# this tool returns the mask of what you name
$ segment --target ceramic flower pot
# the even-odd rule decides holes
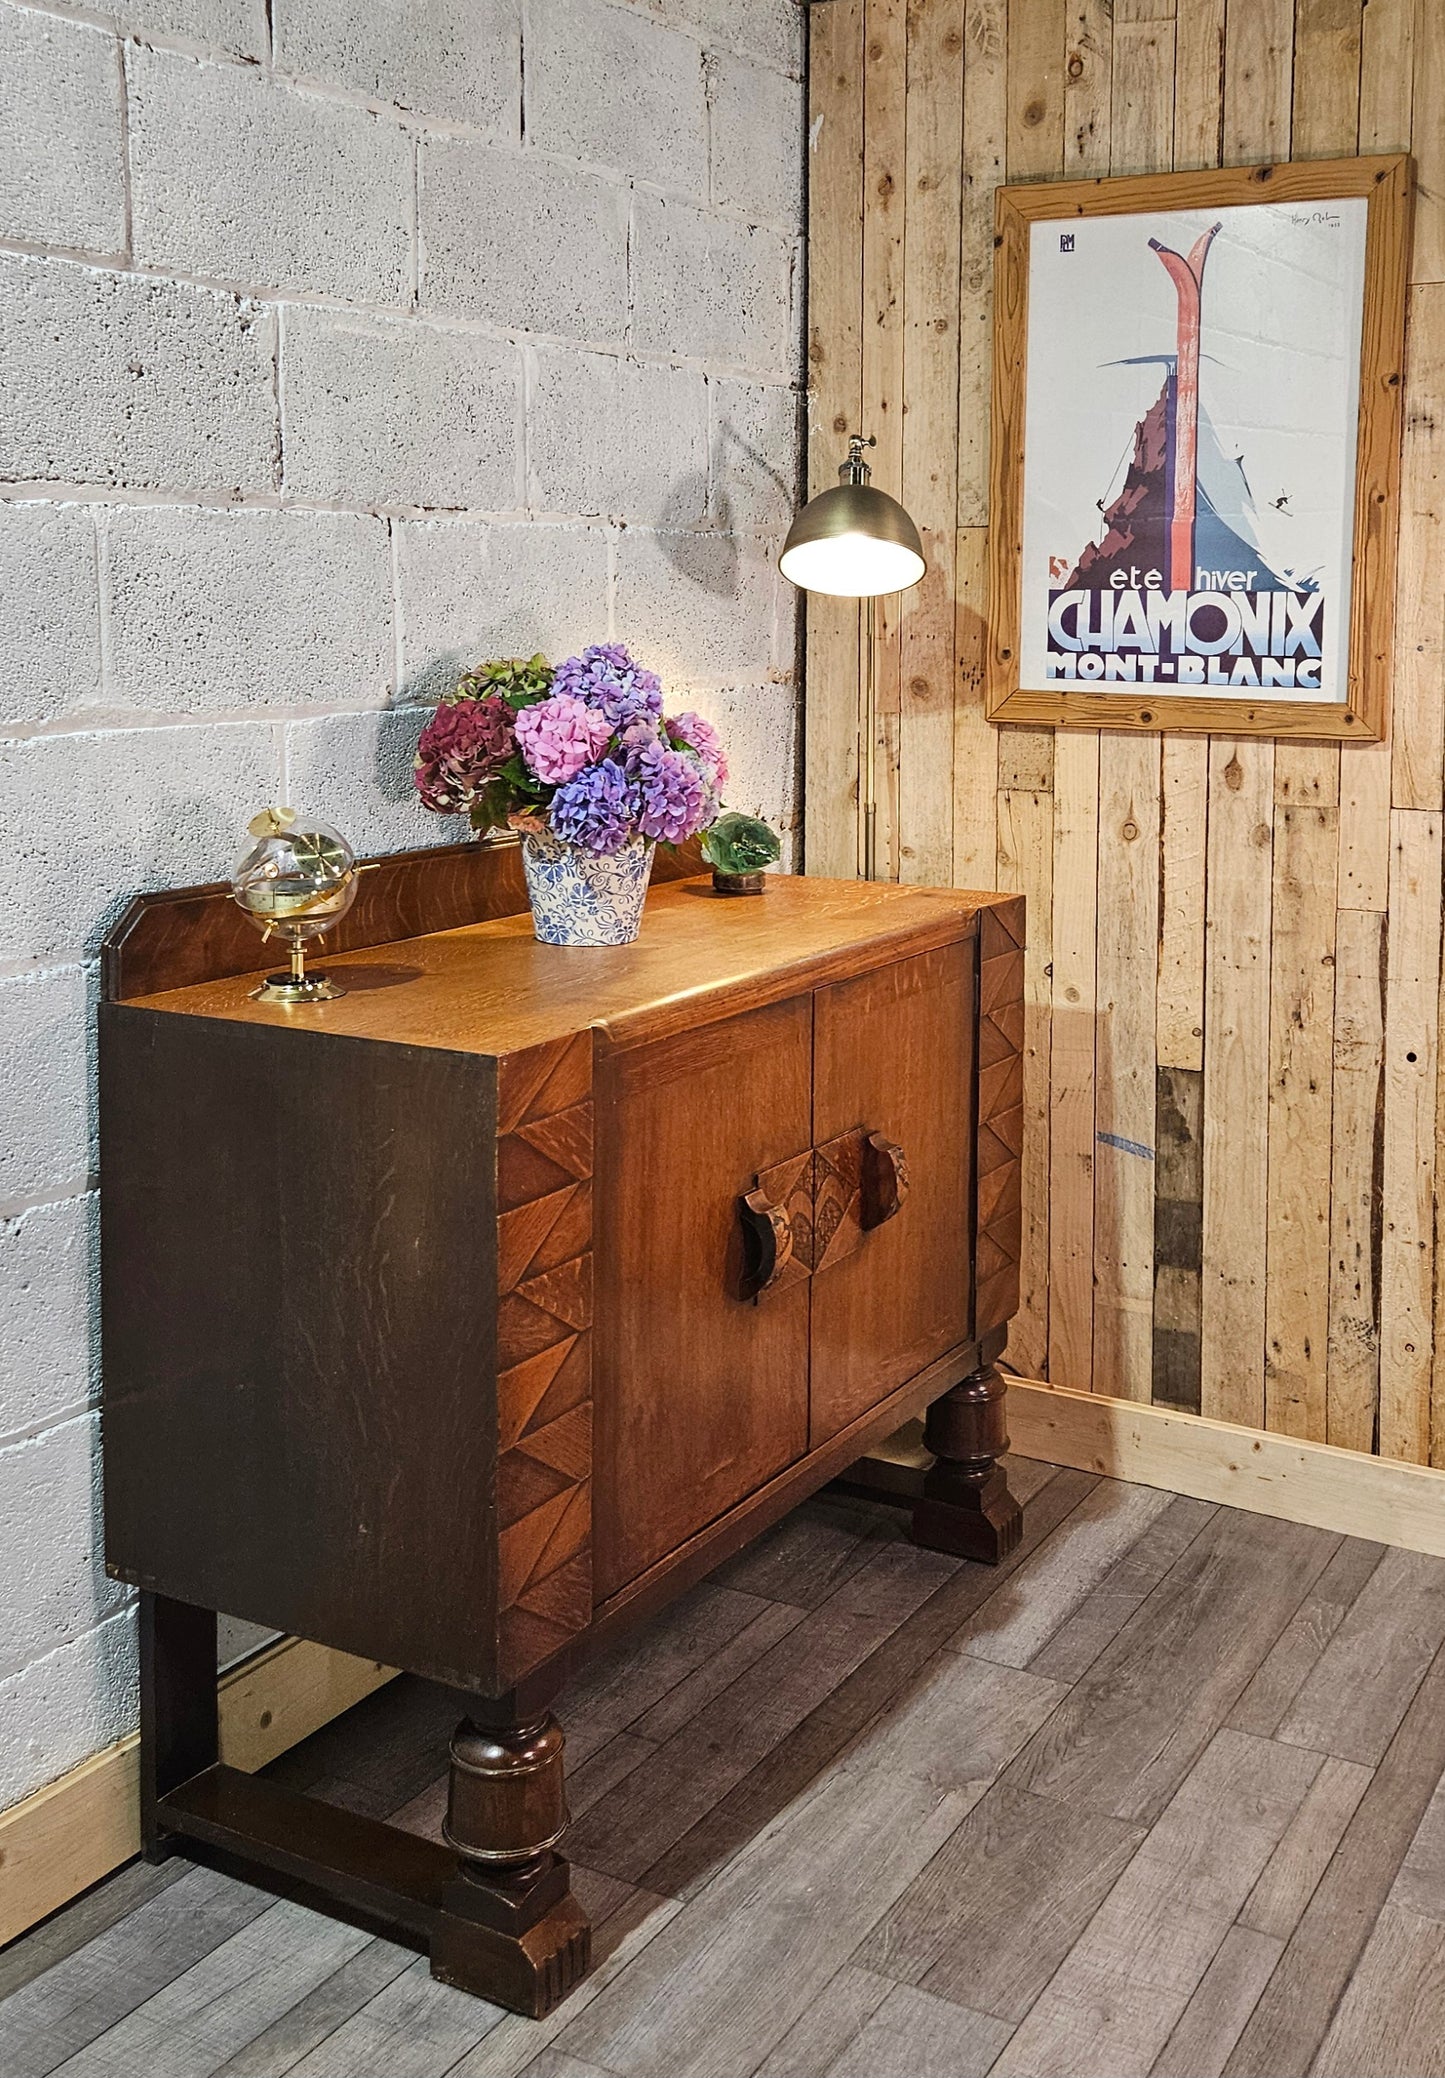
[[[523,840],[523,862],[537,940],[552,945],[600,947],[632,943],[638,936],[656,845],[635,836],[613,855],[600,855],[549,835],[526,835]]]

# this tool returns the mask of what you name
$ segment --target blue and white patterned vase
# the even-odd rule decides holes
[[[613,855],[600,855],[549,835],[528,835],[523,838],[523,862],[537,940],[552,945],[601,947],[632,943],[638,936],[656,846],[636,836]]]

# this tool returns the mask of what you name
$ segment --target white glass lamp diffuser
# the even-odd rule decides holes
[[[865,878],[876,879],[876,762],[875,601],[878,596],[910,589],[922,579],[927,568],[917,527],[902,505],[872,485],[863,450],[876,442],[854,434],[839,472],[840,483],[809,500],[796,515],[779,560],[780,572],[800,589],[866,601],[862,720],[862,869]]]

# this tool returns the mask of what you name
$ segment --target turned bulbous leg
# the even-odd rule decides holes
[[[924,1475],[923,1493],[913,1509],[912,1534],[918,1544],[988,1563],[998,1563],[1017,1547],[1022,1533],[1022,1510],[1008,1488],[1006,1473],[998,1461],[1007,1450],[1005,1380],[992,1363],[977,1369],[929,1407],[922,1440],[935,1459]]]
[[[555,1850],[567,1823],[561,1727],[549,1712],[518,1720],[478,1721],[487,1714],[482,1709],[461,1723],[452,1740],[449,1798],[444,1837],[458,1855],[457,1873],[444,1894],[442,1920],[430,1952],[434,1975],[536,2018],[548,2012],[585,1975],[590,1964],[590,1924],[571,1894],[569,1865]]]

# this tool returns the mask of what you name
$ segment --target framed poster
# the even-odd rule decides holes
[[[1404,155],[1000,189],[997,193],[988,716],[996,721],[1372,740],[1384,734],[1392,634],[1410,168]]]

